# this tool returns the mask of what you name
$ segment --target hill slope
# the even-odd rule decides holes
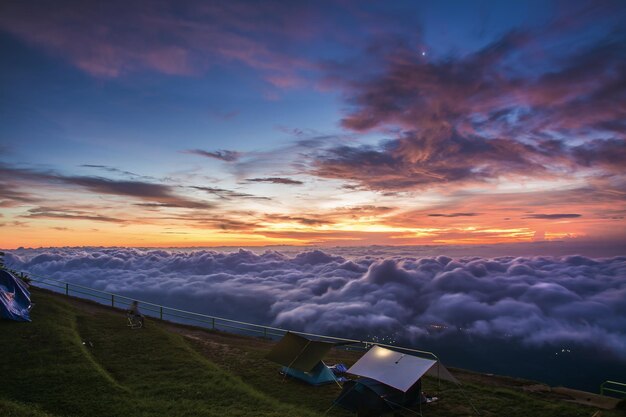
[[[113,416],[132,415],[157,416],[322,416],[339,392],[337,385],[314,388],[279,376],[275,365],[262,358],[271,346],[269,341],[219,333],[149,319],[144,330],[127,329],[121,312],[103,306],[34,289],[33,298],[36,305],[32,313],[33,323],[0,322],[0,374],[4,380],[0,387],[0,416]],[[525,390],[534,383],[506,378],[495,378],[469,373],[460,373],[467,395],[484,416],[591,416],[596,409],[562,401],[562,396],[553,392],[535,393]],[[424,408],[424,416],[474,415],[462,392],[444,384],[439,391],[434,381],[426,380],[424,389],[440,397],[440,401]],[[357,356],[349,352],[340,351],[331,353],[330,362],[340,360],[350,364]],[[327,415],[334,416],[350,415],[334,407]],[[603,411],[602,417],[618,416],[618,411]]]

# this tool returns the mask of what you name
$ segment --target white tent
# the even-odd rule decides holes
[[[374,346],[351,367],[347,372],[354,375],[370,378],[405,392],[411,388],[422,376],[428,373],[429,375],[458,384],[459,382],[439,361],[412,356],[378,346]]]

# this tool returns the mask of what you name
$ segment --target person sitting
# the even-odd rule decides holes
[[[143,327],[144,323],[144,317],[140,312],[138,306],[138,301],[134,300],[131,304],[129,309],[127,311],[128,314],[133,318],[138,321],[140,325],[139,327]]]

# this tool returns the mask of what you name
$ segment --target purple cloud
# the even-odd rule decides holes
[[[16,184],[0,182],[0,207],[11,207],[16,205],[37,203],[39,199],[32,195],[21,190]]]
[[[99,169],[110,173],[119,174],[126,177],[137,178],[150,179],[154,179],[151,177],[141,176],[141,175],[128,171],[105,165],[93,164],[84,164],[79,167],[92,168]]]
[[[99,215],[85,211],[63,208],[37,207],[28,210],[28,214],[19,216],[25,218],[46,218],[59,219],[82,220],[117,223],[124,223],[125,220]]]
[[[468,213],[459,212],[455,213],[450,213],[446,214],[440,213],[433,213],[427,215],[430,217],[445,217],[449,218],[462,217],[471,217],[479,215],[479,213]]]
[[[224,199],[239,198],[253,199],[264,200],[271,200],[271,198],[262,196],[256,196],[251,194],[238,192],[230,190],[219,188],[213,187],[195,186],[191,186],[191,188],[203,191],[217,196]]]
[[[457,132],[445,128],[433,133],[403,132],[400,138],[384,142],[380,147],[362,146],[347,146],[332,148],[320,154],[313,162],[312,172],[317,176],[353,181],[368,189],[388,191],[431,187],[435,185],[474,182],[481,182],[504,175],[550,175],[549,171],[546,167],[550,161],[537,147],[521,143],[511,139],[488,139],[480,137],[464,137]]]
[[[618,139],[603,140],[597,139],[573,148],[572,153],[574,158],[579,164],[589,167],[600,167],[606,170],[618,173],[623,173],[626,166],[626,138]],[[622,124],[621,128],[615,132],[624,134],[626,131],[626,125]]]
[[[239,152],[229,150],[207,151],[199,149],[195,149],[193,150],[188,150],[184,152],[186,153],[195,154],[201,156],[209,158],[221,160],[227,162],[232,162],[236,161],[241,157],[241,153]]]
[[[561,219],[565,219],[578,218],[582,216],[581,214],[571,213],[555,213],[553,214],[532,214],[525,216],[525,218],[534,219],[544,219],[548,220]]]
[[[231,2],[219,5],[198,1],[190,1],[181,6],[167,1],[141,1],[130,5],[118,0],[99,5],[89,4],[74,0],[65,0],[54,5],[45,2],[4,4],[0,20],[0,29],[53,55],[61,57],[88,74],[101,78],[114,78],[137,72],[152,71],[168,75],[183,76],[200,74],[217,65],[239,64],[260,71],[264,79],[273,86],[284,89],[286,79],[299,80],[296,71],[312,67],[306,59],[288,53],[288,48],[275,45],[309,36],[317,28],[311,24],[311,17],[323,13],[319,9],[298,4],[286,6],[281,2]]]
[[[172,207],[197,208],[211,208],[213,204],[201,201],[192,200],[176,194],[171,186],[157,183],[131,180],[114,180],[100,177],[80,176],[68,176],[49,171],[39,171],[30,169],[16,168],[12,166],[0,163],[0,174],[3,178],[16,182],[23,181],[43,187],[56,186],[69,186],[80,187],[97,194],[103,194],[124,196],[152,202],[166,204]],[[10,194],[15,201],[20,201],[22,194],[18,189]]]
[[[247,182],[263,182],[276,184],[295,185],[300,185],[305,184],[301,181],[295,180],[287,178],[279,177],[267,177],[265,178],[256,178],[246,179]]]
[[[606,179],[605,174],[622,176],[624,167],[626,135],[626,110],[622,104],[626,98],[623,63],[626,58],[626,33],[621,27],[583,46],[564,45],[562,36],[545,27],[540,33],[523,30],[513,31],[478,51],[463,55],[451,55],[439,59],[422,56],[415,43],[401,37],[374,45],[365,52],[360,61],[327,64],[328,78],[332,85],[343,90],[349,106],[342,123],[345,128],[357,132],[378,131],[390,138],[374,146],[351,145],[331,148],[317,154],[312,161],[311,172],[322,177],[345,180],[363,188],[380,191],[418,189],[459,184],[485,183],[511,176],[554,178],[583,169],[600,179]],[[527,72],[528,62],[535,62],[538,55],[548,56]],[[611,13],[611,7],[601,9],[605,17]]]

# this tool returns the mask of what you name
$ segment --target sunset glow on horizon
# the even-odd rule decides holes
[[[109,2],[105,4],[64,0],[57,2],[4,2],[0,7],[0,47],[3,51],[0,107],[0,248],[67,246],[113,246],[158,247],[302,245],[334,246],[487,244],[544,241],[626,242],[626,8],[623,2],[445,2],[222,2]]]

